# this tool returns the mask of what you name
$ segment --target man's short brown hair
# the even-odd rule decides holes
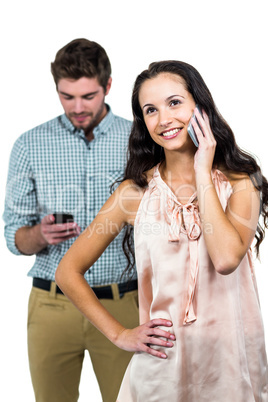
[[[111,74],[111,65],[105,50],[96,42],[81,38],[82,39],[75,39],[66,45],[57,52],[54,62],[51,63],[51,71],[57,86],[60,79],[64,78],[79,79],[83,77],[93,78],[97,78],[100,84],[106,92],[107,83]]]

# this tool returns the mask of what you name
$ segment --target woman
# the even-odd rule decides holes
[[[80,236],[61,261],[56,274],[56,281],[64,292],[88,319],[117,346],[130,351],[136,351],[125,375],[118,398],[119,402],[143,401],[196,402],[210,401],[225,402],[268,401],[267,361],[264,340],[264,334],[251,255],[251,246],[255,235],[257,254],[265,233],[258,220],[261,215],[266,227],[268,198],[268,184],[255,160],[238,148],[231,130],[217,110],[210,93],[200,74],[190,65],[175,60],[153,63],[136,78],[132,98],[134,121],[129,143],[129,157],[124,179],[85,232]],[[139,283],[140,327],[127,330],[104,309],[84,279],[84,274],[125,225],[134,225],[135,252]],[[186,131],[191,121],[199,143],[197,148]],[[125,243],[131,249],[130,235],[128,231]],[[194,111],[198,124],[193,117]]]

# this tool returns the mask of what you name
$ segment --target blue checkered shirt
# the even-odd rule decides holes
[[[8,248],[15,254],[21,254],[15,244],[15,233],[21,226],[32,226],[39,223],[45,215],[56,212],[69,212],[74,215],[74,219],[83,230],[87,227],[94,218],[111,193],[110,186],[117,179],[122,176],[126,155],[128,139],[131,127],[131,122],[114,115],[107,104],[109,110],[106,116],[93,131],[94,138],[90,143],[85,137],[83,130],[76,129],[64,114],[21,135],[15,143],[11,154],[7,185],[5,208],[3,217],[6,224],[5,233]],[[122,249],[123,232],[121,232],[92,267],[86,272],[85,277],[91,286],[122,282],[121,274],[126,267],[127,261]],[[56,245],[50,245],[36,255],[35,263],[27,275],[54,281],[55,271],[61,259],[76,238],[74,238]]]

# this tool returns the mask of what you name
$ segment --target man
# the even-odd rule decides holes
[[[114,402],[125,370],[132,355],[115,347],[80,314],[56,286],[54,274],[61,259],[81,230],[87,227],[109,196],[111,184],[122,174],[131,122],[114,115],[104,99],[111,89],[111,66],[105,50],[97,43],[83,39],[76,39],[59,50],[51,67],[58,94],[65,113],[60,116],[25,133],[15,142],[10,159],[4,219],[6,223],[5,234],[7,245],[13,254],[36,255],[36,260],[28,275],[34,278],[29,302],[28,323],[28,347],[31,376],[37,402],[73,402],[78,400],[78,389],[84,353],[88,349],[104,402]],[[129,282],[121,276],[128,263],[122,249],[122,235],[119,235],[102,256],[86,274],[86,278],[103,304],[125,326],[130,328],[138,325],[137,284],[135,278]],[[74,222],[70,216],[66,223],[56,223],[54,213],[72,213]]]

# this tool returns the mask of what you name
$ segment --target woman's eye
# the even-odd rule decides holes
[[[150,107],[146,109],[146,114],[150,114],[153,113],[156,109],[152,107]]]
[[[181,103],[180,100],[176,99],[175,99],[170,102],[170,106],[175,106]]]

